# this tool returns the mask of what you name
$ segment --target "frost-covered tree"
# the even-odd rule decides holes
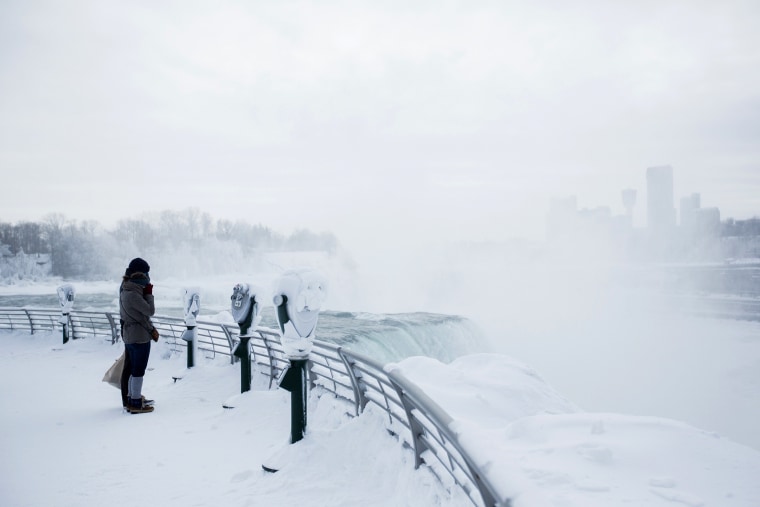
[[[14,254],[10,250],[8,245],[0,244],[0,283],[7,284],[25,281],[35,281],[50,276],[51,272],[51,265],[49,255],[39,253],[27,254],[22,250]]]
[[[24,277],[53,275],[68,279],[112,279],[119,276],[129,259],[139,256],[151,259],[151,265],[160,266],[166,274],[172,272],[178,275],[199,273],[216,274],[258,263],[263,253],[282,250],[295,251],[322,251],[333,253],[337,247],[337,239],[330,233],[314,233],[306,229],[300,229],[287,237],[261,224],[251,224],[245,221],[214,220],[210,215],[194,208],[181,211],[165,211],[122,220],[111,230],[104,230],[97,221],[71,221],[61,214],[49,214],[41,223],[25,222],[15,225],[0,222],[0,254],[6,279],[11,276]]]

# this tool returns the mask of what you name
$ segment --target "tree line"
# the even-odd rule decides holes
[[[192,252],[197,269],[219,273],[221,263],[240,262],[262,252],[273,251],[319,251],[334,253],[339,245],[333,233],[315,233],[306,229],[300,229],[288,235],[281,234],[268,227],[239,220],[215,219],[210,215],[195,208],[189,208],[181,211],[168,210],[131,219],[122,219],[110,230],[93,220],[79,222],[58,214],[47,215],[41,222],[24,221],[15,224],[0,222],[0,265],[6,276],[21,266],[41,266],[49,262],[49,275],[74,279],[102,279],[111,277],[116,269],[122,269],[126,257],[142,256],[169,260],[179,251]]]

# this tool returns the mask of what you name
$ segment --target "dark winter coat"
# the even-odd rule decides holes
[[[123,282],[120,291],[120,313],[123,323],[122,339],[125,344],[145,343],[151,341],[151,331],[154,327],[150,318],[155,312],[154,296],[152,294],[144,295],[143,292],[144,288],[137,283],[129,280]]]

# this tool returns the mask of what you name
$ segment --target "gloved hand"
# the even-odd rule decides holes
[[[160,336],[158,332],[154,327],[150,332],[152,340],[157,342]]]
[[[144,295],[152,295],[153,285],[149,283],[144,287],[144,292],[143,290]]]

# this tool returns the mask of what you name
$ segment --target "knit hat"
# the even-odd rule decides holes
[[[125,275],[130,276],[133,274],[138,272],[147,273],[149,272],[150,268],[149,264],[143,259],[138,257],[133,259],[126,270]]]

